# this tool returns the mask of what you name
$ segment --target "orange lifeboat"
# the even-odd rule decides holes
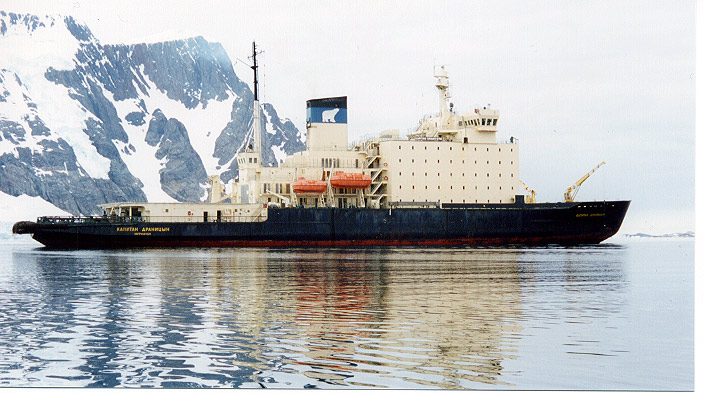
[[[327,188],[327,185],[325,181],[319,180],[306,179],[302,177],[292,183],[293,191],[298,194],[320,194],[325,192]]]
[[[348,173],[339,171],[330,176],[330,182],[333,187],[341,189],[365,189],[371,185],[371,176],[361,173]]]

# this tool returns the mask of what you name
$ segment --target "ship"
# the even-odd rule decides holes
[[[263,166],[262,159],[260,110],[258,92],[257,48],[253,42],[254,104],[252,126],[242,147],[237,153],[238,177],[225,185],[217,174],[209,176],[209,192],[201,203],[114,202],[101,205],[104,215],[87,217],[39,217],[35,222],[23,221],[13,225],[13,234],[28,234],[48,248],[75,249],[161,247],[308,247],[331,246],[437,246],[548,245],[597,244],[618,233],[631,201],[625,200],[580,202],[575,200],[576,192],[593,170],[566,191],[564,201],[537,203],[534,193],[519,179],[519,146],[517,138],[497,141],[499,111],[486,105],[460,114],[449,101],[449,76],[444,66],[435,67],[434,74],[439,106],[438,112],[424,117],[404,136],[397,130],[387,130],[348,144],[347,96],[311,99],[306,102],[306,149],[287,157],[276,166]]]

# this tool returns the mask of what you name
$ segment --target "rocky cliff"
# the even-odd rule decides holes
[[[0,77],[0,191],[10,195],[38,196],[73,214],[96,214],[98,204],[116,201],[200,201],[206,196],[207,174],[220,174],[225,183],[237,177],[236,154],[252,124],[253,95],[249,87],[235,74],[232,63],[221,45],[198,37],[159,43],[128,45],[102,45],[86,26],[70,17],[20,15],[0,11]],[[280,118],[273,105],[262,104],[263,163],[275,166],[282,157],[305,148],[300,132],[289,120]]]

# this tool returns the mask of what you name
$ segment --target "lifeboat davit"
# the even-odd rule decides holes
[[[306,179],[302,177],[292,183],[293,191],[298,194],[320,194],[325,192],[327,188],[327,185],[325,181],[319,180]]]
[[[333,187],[341,189],[365,189],[371,185],[371,176],[366,174],[360,173],[348,173],[339,171],[330,176],[330,182]]]

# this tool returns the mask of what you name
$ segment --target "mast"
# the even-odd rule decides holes
[[[435,77],[437,78],[435,86],[438,90],[439,97],[440,117],[445,118],[449,113],[447,106],[447,98],[449,98],[449,94],[448,90],[449,86],[449,78],[444,65],[440,67],[440,72],[436,72]]]
[[[252,51],[253,65],[249,67],[253,70],[254,76],[254,98],[253,119],[253,123],[254,131],[253,129],[254,143],[253,150],[256,154],[257,167],[261,167],[261,130],[260,109],[258,97],[258,68],[256,56],[257,54],[255,41],[252,45]]]

